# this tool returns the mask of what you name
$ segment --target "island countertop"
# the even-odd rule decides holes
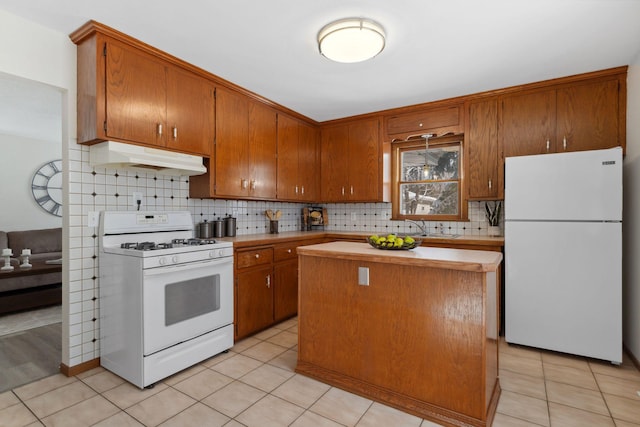
[[[374,248],[366,243],[344,242],[332,242],[301,247],[297,249],[299,255],[326,257],[331,256],[337,256],[343,259],[370,261],[374,262],[448,269],[466,271],[484,272],[496,270],[502,260],[502,254],[498,252],[473,250],[430,247],[417,247],[411,250],[382,250]]]

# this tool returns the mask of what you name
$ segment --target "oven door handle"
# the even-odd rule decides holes
[[[233,257],[224,257],[226,258],[215,259],[193,262],[165,265],[144,270],[144,276],[151,276],[163,274],[169,272],[178,272],[188,270],[192,270],[196,268],[209,268],[219,266],[229,265],[232,266],[233,262]]]

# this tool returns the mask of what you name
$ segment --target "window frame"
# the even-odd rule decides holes
[[[392,220],[413,220],[436,221],[468,221],[468,206],[465,179],[464,134],[455,134],[429,138],[429,149],[458,145],[459,149],[458,194],[458,215],[413,215],[401,214],[400,203],[401,192],[400,185],[404,183],[401,179],[401,163],[402,159],[401,154],[406,151],[425,149],[425,140],[421,137],[404,141],[392,142],[391,183]]]

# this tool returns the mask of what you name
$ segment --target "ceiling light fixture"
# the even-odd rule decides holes
[[[352,63],[364,61],[374,57],[380,53],[385,47],[385,34],[381,25],[371,20],[360,18],[349,18],[332,22],[323,27],[318,34],[318,42],[320,53],[327,58],[337,62],[348,63]]]

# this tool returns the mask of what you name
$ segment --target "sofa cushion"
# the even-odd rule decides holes
[[[7,232],[8,242],[9,247],[12,249],[14,256],[19,256],[22,250],[26,248],[30,249],[32,254],[47,253],[58,253],[62,251],[62,228],[54,228],[50,229],[46,229],[19,231],[13,231]]]

